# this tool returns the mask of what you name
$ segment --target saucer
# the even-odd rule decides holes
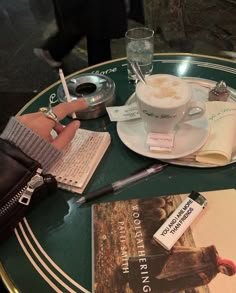
[[[201,117],[201,118],[180,124],[177,129],[175,135],[174,147],[171,152],[165,153],[155,153],[150,151],[146,143],[147,138],[147,134],[144,128],[143,123],[141,119],[137,119],[128,121],[117,122],[117,133],[121,140],[128,148],[137,153],[144,156],[156,159],[161,159],[168,160],[180,158],[188,155],[193,153],[202,147],[207,140],[208,136],[208,122],[206,116]]]
[[[135,152],[145,156],[162,160],[171,164],[185,166],[201,168],[214,168],[220,166],[201,163],[195,161],[194,156],[185,157],[187,152],[188,156],[202,147],[206,141],[208,136],[207,130],[208,124],[206,117],[201,118],[187,123],[187,122],[181,125],[179,130],[176,135],[175,140],[175,146],[171,153],[151,153],[146,145],[146,134],[141,120],[136,120],[117,123],[117,130],[120,138],[126,146]],[[198,100],[205,102],[207,102],[209,90],[213,88],[216,84],[216,81],[193,77],[183,77],[191,86],[193,91],[193,97]],[[236,90],[228,86],[228,90],[230,90],[230,96],[228,101],[235,103],[236,101]],[[232,164],[236,162],[236,151],[232,155],[231,161],[227,165]],[[135,99],[135,93],[128,99],[127,103],[132,103]],[[192,131],[198,134],[198,139],[194,138]],[[236,150],[236,138],[235,140],[235,150]]]

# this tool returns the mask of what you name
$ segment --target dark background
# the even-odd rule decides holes
[[[46,87],[59,79],[57,72],[33,55],[33,48],[39,46],[42,42],[55,28],[54,16],[51,1],[45,0],[0,0],[0,34],[1,38],[0,45],[0,115],[2,120],[3,115],[14,114],[30,99]],[[188,38],[194,45],[190,51],[196,53],[218,56],[221,56],[220,50],[233,50],[236,45],[236,1],[232,0],[189,0],[184,2],[184,18],[186,33]],[[64,65],[64,73],[66,75],[87,66],[86,44],[82,41],[65,60]],[[181,51],[181,48],[171,48],[168,43],[164,42],[156,32],[155,43],[155,52]],[[125,56],[124,39],[113,41],[112,49],[114,58]],[[134,9],[133,18],[140,19],[140,4]],[[143,5],[151,5],[155,8],[155,2],[160,0],[153,0],[153,5],[151,1],[144,1]],[[130,26],[138,25],[134,21],[130,21]]]

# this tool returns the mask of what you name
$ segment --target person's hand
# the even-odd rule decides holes
[[[78,120],[74,120],[65,127],[61,124],[54,121],[48,118],[44,113],[40,112],[32,113],[16,117],[20,121],[26,126],[45,139],[52,143],[53,146],[59,150],[61,150],[71,141],[80,125],[80,123]],[[71,113],[79,111],[88,108],[86,103],[83,98],[67,103],[61,103],[52,108],[53,112],[56,114],[59,121],[61,120]],[[54,140],[51,134],[52,129],[54,129],[58,135]]]

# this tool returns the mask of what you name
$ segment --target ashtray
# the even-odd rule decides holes
[[[84,120],[97,118],[104,115],[106,112],[106,107],[114,104],[115,98],[115,85],[114,81],[110,78],[104,75],[90,73],[86,73],[75,76],[69,80],[67,80],[67,84],[70,95],[72,100],[81,98],[85,98],[88,103],[89,107],[82,111],[76,112],[77,118]],[[60,102],[65,102],[67,101],[62,84],[57,88],[57,95]]]

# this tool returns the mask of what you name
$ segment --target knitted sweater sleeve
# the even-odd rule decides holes
[[[62,153],[46,140],[41,137],[32,130],[19,121],[13,116],[9,121],[5,128],[0,137],[9,141],[13,143],[21,149],[25,153],[32,158],[37,161],[41,164],[44,171],[48,171],[49,169],[54,163],[61,155]]]

